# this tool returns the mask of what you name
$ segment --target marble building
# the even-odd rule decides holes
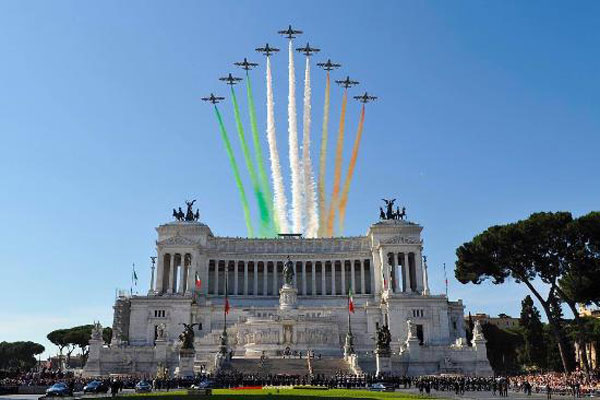
[[[294,236],[265,239],[223,237],[215,236],[207,225],[196,221],[176,221],[157,226],[157,262],[147,295],[119,295],[114,306],[113,337],[109,347],[97,337],[91,341],[85,373],[89,376],[123,373],[155,374],[157,368],[167,368],[172,374],[179,366],[179,337],[183,328],[182,323],[194,323],[194,369],[197,373],[201,366],[213,369],[226,319],[229,347],[234,359],[253,359],[264,355],[275,358],[287,352],[317,352],[325,358],[344,358],[343,346],[348,329],[348,290],[352,289],[355,308],[350,320],[355,354],[352,371],[371,371],[374,367],[373,349],[377,326],[387,324],[391,335],[391,367],[393,372],[412,375],[449,372],[482,375],[491,375],[483,336],[479,335],[471,346],[466,344],[462,300],[450,301],[445,295],[430,294],[426,265],[422,256],[421,226],[406,220],[384,220],[372,224],[364,236],[308,239]],[[293,270],[291,285],[285,290],[283,272],[289,256]],[[224,312],[226,293],[231,308],[227,316]]]

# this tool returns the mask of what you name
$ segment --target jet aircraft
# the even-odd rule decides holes
[[[209,97],[203,97],[202,99],[203,101],[207,101],[213,104],[216,104],[225,99],[222,97],[215,96],[212,92]]]
[[[277,52],[280,50],[277,48],[270,47],[268,43],[266,43],[264,47],[254,49],[258,52],[262,53],[267,56],[270,56],[271,54],[272,53]]]
[[[227,82],[225,83],[232,86],[234,85],[243,79],[241,78],[235,77],[234,78],[230,72],[229,75],[227,77],[223,77],[219,78],[219,80]]]
[[[335,82],[340,85],[347,89],[352,86],[355,85],[359,84],[359,82],[358,81],[354,81],[349,78],[349,76],[347,76],[345,80],[336,80]]]
[[[248,62],[246,58],[243,58],[245,59],[241,62],[235,62],[234,65],[239,66],[243,69],[247,71],[248,71],[257,66],[259,65],[256,63]]]
[[[363,103],[368,103],[368,102],[376,100],[378,98],[375,96],[371,96],[366,92],[362,95],[358,96],[354,96],[354,100],[355,99]]]
[[[329,58],[326,63],[317,63],[317,66],[321,67],[325,70],[328,71],[332,71],[333,69],[341,67],[341,64],[334,63],[333,64]]]
[[[289,29],[277,31],[279,32],[278,33],[283,35],[289,39],[291,40],[292,39],[296,37],[296,35],[298,35],[304,33],[300,30],[294,30],[290,24],[288,28]]]
[[[308,42],[307,43],[305,47],[297,48],[296,50],[299,52],[301,52],[307,56],[311,56],[313,54],[311,53],[316,53],[320,51],[320,49],[316,48],[311,48]]]

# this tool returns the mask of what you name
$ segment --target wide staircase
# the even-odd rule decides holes
[[[351,374],[352,372],[347,362],[342,358],[324,358],[318,359],[318,357],[314,357],[311,361],[313,371],[313,375],[323,374],[329,376],[335,374],[336,372],[340,372],[343,374]]]
[[[261,363],[261,359],[251,358],[238,358],[234,357],[231,362],[230,367],[233,370],[247,374],[272,375],[280,374],[281,375],[308,375],[308,366],[306,358],[301,359],[275,358],[268,358]]]

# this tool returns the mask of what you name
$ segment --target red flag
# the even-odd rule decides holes
[[[349,291],[348,302],[349,312],[350,312],[354,313],[355,309],[353,299],[353,294],[351,288]]]
[[[230,309],[230,305],[227,296],[225,299],[225,304],[224,308],[225,314],[228,314]]]
[[[196,273],[195,278],[195,286],[197,290],[200,290],[201,286],[201,280],[198,274],[199,273]]]

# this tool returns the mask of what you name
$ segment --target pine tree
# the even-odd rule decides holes
[[[523,362],[530,365],[537,365],[539,368],[545,364],[546,357],[545,352],[545,347],[543,335],[543,325],[541,321],[541,316],[539,311],[535,306],[532,297],[528,295],[523,300],[521,304],[522,306],[519,323],[523,331],[524,342]]]

